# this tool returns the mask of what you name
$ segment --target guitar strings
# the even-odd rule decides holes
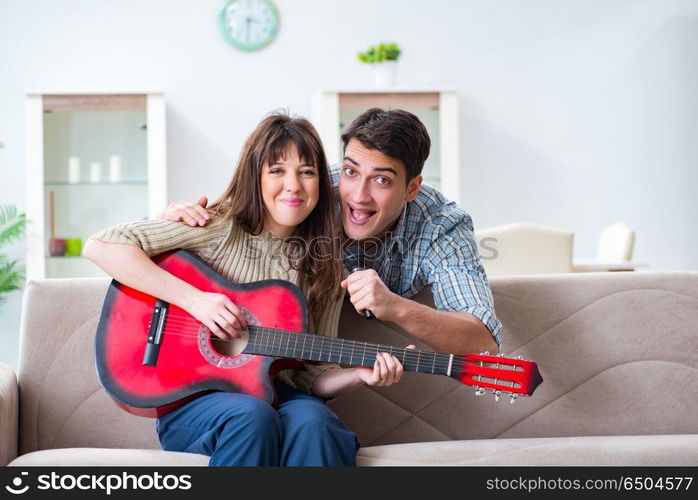
[[[168,319],[165,325],[179,326],[187,331],[198,332],[203,324],[199,321],[192,317],[179,315],[171,315],[183,318],[185,320],[175,319],[169,320],[170,315],[168,313]],[[271,327],[265,327],[257,325],[247,325],[256,330],[262,330],[260,333],[264,335],[273,336],[280,334],[314,335],[310,333],[287,330]],[[502,358],[500,364],[505,364],[516,365],[515,360],[508,358]],[[435,355],[451,356],[447,353],[435,353],[432,351],[423,351],[425,355]],[[348,339],[340,339],[332,339],[337,340],[351,342],[361,342]],[[401,349],[394,346],[386,346],[399,350]],[[319,335],[317,337],[329,339],[330,338]],[[407,350],[408,354],[411,351],[413,352],[417,350]],[[221,341],[227,341],[223,339]]]
[[[365,343],[364,351],[371,355],[392,350],[403,350],[405,362],[410,361],[409,356],[416,356],[418,361],[421,355],[429,357],[447,357],[448,359],[439,359],[433,364],[435,368],[437,366],[442,370],[447,369],[450,359],[450,354],[442,353],[437,353],[430,351],[421,351],[396,348],[395,346],[385,346],[392,349],[379,349],[380,344],[375,344]],[[178,326],[185,331],[191,331],[193,335],[198,335],[199,330],[203,324],[189,315],[185,315],[179,314],[169,311],[167,317],[166,324],[170,324],[173,326]],[[314,335],[313,334],[291,331],[275,328],[262,327],[255,325],[248,326],[260,330],[259,334],[274,338],[272,341],[272,349],[275,344],[273,340],[280,335],[287,334]],[[319,355],[327,353],[329,357],[333,354],[339,354],[343,349],[343,345],[338,352],[334,346],[324,346],[321,339],[319,349]],[[452,367],[460,369],[470,363],[474,366],[480,366],[475,362],[463,358],[459,360],[459,356],[454,356]],[[507,362],[508,358],[502,358],[500,363],[505,366],[511,365],[514,369],[505,371],[516,371],[516,364],[512,361]],[[361,342],[348,339],[330,339],[333,341]],[[323,339],[329,339],[331,338],[318,335],[317,337]],[[231,340],[219,339],[224,342],[230,342]],[[279,343],[279,348],[282,349],[280,338]],[[175,333],[170,331],[166,333]],[[261,348],[261,344],[257,347]],[[495,364],[491,362],[487,364]]]
[[[273,328],[261,327],[253,324],[249,326],[255,330],[259,330],[258,335],[265,335],[270,338],[273,337],[272,342],[275,347],[275,340],[282,334],[313,335],[304,333]],[[450,357],[450,354],[440,353],[435,353],[431,351],[422,352],[415,350],[411,350],[401,349],[394,346],[386,346],[394,351],[404,350],[406,357],[413,356],[418,356],[422,354],[426,356],[442,355],[440,356]],[[183,328],[183,331],[190,331],[193,335],[197,335],[200,328],[203,324],[197,321],[191,320],[183,321],[183,325],[190,328]],[[336,348],[333,352],[333,346],[320,345],[320,351],[323,353],[327,352],[329,354],[337,353]],[[378,352],[389,351],[390,349],[380,349],[378,344],[372,344],[366,343],[372,354],[375,348]],[[507,363],[505,360],[509,358],[504,358],[499,362],[505,366],[509,365],[516,366],[514,362]],[[331,339],[334,342],[338,341],[343,342],[361,342],[348,339],[343,339]],[[461,366],[462,361],[454,356],[454,366]],[[175,325],[181,323],[180,320],[174,320],[168,323]],[[449,360],[444,360],[444,365],[437,363],[441,366],[447,366]],[[280,348],[283,348],[282,343],[283,339],[279,339]],[[318,336],[318,338],[325,339],[330,339],[329,337]],[[229,342],[229,340],[222,339],[220,341]],[[321,339],[320,343],[323,343]]]
[[[452,366],[458,368],[463,374],[463,368],[472,367],[481,367],[481,365],[477,362],[463,358],[460,359],[454,358],[454,362]],[[495,377],[502,382],[507,382],[512,384],[511,387],[500,384],[489,384],[495,388],[498,386],[504,389],[510,390],[514,388],[513,383],[519,383],[512,380],[507,380],[505,375],[508,370],[500,369],[501,376]],[[417,355],[417,353],[407,350],[405,359],[402,362],[404,366],[410,371],[412,367],[408,364],[415,360],[416,367],[414,367],[414,371],[419,372],[419,357],[416,359],[410,360],[407,355]],[[171,331],[164,331],[163,333],[170,335],[180,336],[185,337],[198,337],[198,335],[187,334],[183,334]],[[447,366],[441,366],[440,363],[436,363],[434,367],[434,371],[438,367],[439,370],[446,370]],[[251,342],[252,347],[261,347],[262,342],[260,337],[259,345],[255,342]],[[355,342],[362,343],[359,341],[354,341],[347,339],[335,339],[344,342]],[[289,359],[294,359],[293,357],[283,356],[281,353],[274,355],[280,357],[285,357]],[[369,359],[372,354],[377,354],[377,352],[370,351],[369,355]],[[473,377],[477,375],[477,373],[471,373]],[[231,342],[226,340],[220,339],[221,341],[226,342]],[[321,351],[324,355],[324,351],[321,345]],[[275,345],[274,343],[271,348],[274,349]],[[282,348],[281,343],[278,349]],[[301,349],[303,353],[306,349]],[[366,343],[367,346],[371,346],[370,344]],[[328,354],[332,354],[332,352],[328,352]],[[490,378],[496,378],[494,377],[487,377]],[[352,362],[348,363],[352,365]],[[475,382],[474,378],[472,382]],[[425,373],[429,373],[428,371]]]
[[[172,323],[173,325],[194,326],[197,333],[203,323],[188,315],[177,314],[172,312],[168,312],[168,318],[165,324]],[[308,333],[292,331],[269,327],[263,327],[256,325],[248,325],[256,329],[267,329],[261,333],[271,336],[279,333],[284,334],[290,334],[313,335]],[[450,354],[444,353],[436,353],[432,351],[420,351],[426,356],[440,355],[450,357]],[[507,363],[510,358],[502,358],[501,364],[516,366],[513,359]],[[418,355],[419,350],[407,350],[407,353]],[[347,339],[335,339],[350,342],[360,342]],[[386,346],[397,350],[401,349],[394,346]],[[454,356],[454,366],[455,364],[458,356]],[[445,360],[445,366],[448,366],[448,360]],[[171,316],[178,319],[169,320]],[[385,351],[379,349],[379,353]],[[327,338],[329,337],[318,336],[322,338]],[[221,341],[227,341],[223,339]]]
[[[510,391],[513,389],[519,389],[520,387],[509,386],[505,386],[500,384],[490,384],[485,386],[481,381],[478,381],[473,378],[472,385],[490,388],[490,385],[498,386],[502,388]],[[181,334],[174,332],[162,332],[170,335],[188,337],[194,337],[189,334]],[[464,363],[463,366],[472,366],[479,367],[480,365],[472,361],[468,363]],[[515,381],[508,380],[502,377],[498,377],[501,382],[515,383]],[[407,366],[407,361],[403,362],[404,366]],[[476,373],[472,373],[473,377],[477,375]],[[241,354],[251,354],[242,352]],[[414,371],[418,372],[420,370],[416,369]],[[290,357],[286,359],[295,359]],[[224,357],[226,355],[220,354]],[[279,355],[280,358],[284,356]],[[421,372],[424,373],[430,373],[428,372]],[[488,384],[486,381],[484,384]],[[359,364],[355,366],[360,366]]]
[[[434,363],[425,358],[420,359],[420,355],[432,357],[434,353],[417,353],[408,349],[402,361],[403,365],[415,363],[418,367],[423,364],[426,369],[429,365],[433,365],[435,369],[446,371],[448,367],[448,361],[439,359]],[[301,354],[307,352],[316,354],[320,361],[327,357],[327,362],[331,362],[331,356],[342,354],[342,360],[349,354],[349,347],[344,352],[334,346],[322,345],[317,345],[312,348],[308,347],[301,349]],[[270,355],[295,359],[295,356],[284,356],[281,351],[289,352],[290,344],[287,349],[280,341],[278,345],[272,338],[271,345],[260,337],[257,341],[251,341],[248,345],[254,349],[263,347],[268,350]],[[387,350],[379,349],[373,345],[367,343],[366,349],[362,346],[358,347],[358,351],[355,356],[350,356],[350,360],[356,357],[357,361],[360,355],[370,358],[375,356],[380,352],[384,352]],[[198,335],[188,334],[183,334],[171,331],[164,331],[165,334],[193,338],[198,337]],[[339,340],[342,342],[352,342],[363,343],[359,341],[353,341],[346,339],[329,339],[332,340]],[[453,368],[462,364],[454,357]],[[233,342],[234,340],[217,339],[222,342]],[[297,346],[291,350],[297,350]],[[273,351],[280,351],[276,353]]]
[[[324,343],[328,341],[334,343],[341,342],[345,342],[349,343],[353,342],[358,343],[363,342],[349,339],[333,338],[307,333],[297,332],[273,328],[262,327],[255,325],[250,325],[252,333],[260,338],[266,336],[276,346],[276,340],[279,340],[279,348],[284,348],[283,343],[283,334],[298,335],[312,335],[314,339],[320,339],[318,343],[323,345],[319,345],[320,351],[330,353],[337,352],[335,346],[328,346]],[[428,356],[442,356],[449,357],[451,354],[440,353],[436,353],[429,351],[425,352],[392,346],[385,346],[389,349],[378,349],[382,344],[365,343],[369,349],[376,349],[380,352],[392,350],[395,351],[406,351],[406,354],[411,354],[415,356],[423,355]],[[197,322],[198,326],[194,327],[193,325],[182,328],[182,331],[191,332],[187,335],[197,336],[200,329],[203,324]],[[224,342],[230,342],[235,340],[219,339]],[[165,327],[165,333],[172,332]],[[269,345],[269,340],[265,343]]]
[[[315,352],[319,358],[326,356],[337,355],[341,352],[344,355],[349,354],[349,348],[345,345],[338,347],[335,345],[326,345],[328,340],[334,343],[349,343],[354,342],[359,351],[357,356],[363,352],[369,355],[377,354],[379,352],[387,352],[387,349],[379,349],[377,344],[365,343],[361,341],[355,341],[348,339],[337,339],[316,335],[315,338],[319,340],[318,344],[313,346],[307,345],[299,350],[302,352]],[[268,350],[270,354],[277,356],[283,356],[282,351],[299,351],[297,344],[292,348],[288,342],[284,346],[283,339],[280,335],[272,333],[271,335],[264,333],[255,333],[255,338],[248,342],[248,345],[253,348],[264,348]],[[416,361],[421,356],[426,356],[433,357],[435,353],[437,356],[441,353],[423,352],[416,352],[410,349],[396,349],[405,351],[405,358],[414,357]],[[170,335],[176,335],[181,337],[198,338],[198,334],[190,333],[182,333],[175,331],[165,329],[162,333]],[[444,368],[448,366],[448,363],[443,363],[437,358],[436,366]],[[241,339],[228,340],[215,337],[219,342],[234,342]],[[264,338],[265,334],[268,338],[266,342]],[[358,346],[358,344],[367,344],[364,346]],[[428,360],[424,359],[425,362],[431,364]],[[454,356],[454,362],[458,359]],[[212,338],[216,336],[212,334]],[[272,351],[280,351],[275,353]]]
[[[420,360],[420,355],[431,356],[440,354],[442,353],[422,352],[416,352],[412,350],[403,349],[404,357],[402,362],[405,366],[414,363],[418,371],[420,361],[424,361],[427,369],[430,363],[435,369],[446,371],[448,367],[448,361],[440,359],[435,360],[431,363],[427,360]],[[285,349],[280,337],[278,347],[275,341],[279,336],[272,332],[271,346],[269,346],[269,340],[265,343],[262,338],[264,334],[260,335],[258,339],[254,339],[248,344],[253,348],[262,348],[262,344],[266,344],[265,348],[270,350],[271,355],[293,359],[293,356],[284,356],[281,352],[282,349],[288,352],[289,344]],[[377,344],[365,343],[348,339],[332,339],[318,336],[318,338],[341,342],[342,344],[346,343],[365,344],[365,347],[359,346],[359,350],[363,349],[363,356],[373,357],[379,352],[384,352],[385,350],[379,349]],[[329,345],[325,345],[321,340],[317,354],[322,359],[326,354],[328,357],[328,362],[331,362],[330,358],[333,354],[340,355],[346,346],[343,344],[339,350],[335,346]],[[463,367],[481,367],[479,362],[466,359],[461,356],[454,356],[452,367],[462,371]],[[195,338],[199,336],[194,334],[184,334],[172,331],[165,330],[163,333],[185,337]],[[499,368],[502,375],[499,379],[503,381],[508,381],[505,376],[505,372],[515,372],[515,369],[509,370]],[[232,342],[232,340],[218,339],[223,342]],[[301,354],[308,350],[308,348],[301,349]],[[315,350],[315,345],[312,350],[309,350],[310,353]],[[348,352],[343,352],[345,358]],[[273,353],[274,350],[278,350],[278,353]],[[356,353],[357,358],[360,353]]]
[[[509,383],[513,386],[508,386],[500,384],[492,384],[484,381],[484,386],[482,382],[473,378],[479,374],[475,372],[471,372],[473,385],[491,388],[499,388],[508,390],[520,388],[522,386],[516,387],[512,384],[521,383],[516,381],[507,379],[505,373],[509,370],[499,369],[500,375],[496,377],[492,376],[485,378],[496,379],[504,383]],[[461,374],[466,373],[462,369],[472,367],[479,368],[482,366],[477,362],[466,360],[456,363],[456,357],[452,366],[459,370]],[[420,372],[419,367],[419,358],[413,359],[406,357],[402,362],[404,367],[409,371]],[[165,334],[186,337],[196,337],[190,334],[182,334],[170,331]],[[446,371],[448,365],[442,366],[437,362],[433,370]],[[296,359],[291,356],[285,356],[280,353],[270,355],[282,358],[291,359]],[[352,364],[355,366],[367,366],[351,361],[346,364]],[[443,373],[430,372],[428,369],[420,373],[433,373],[447,375]],[[261,341],[260,344],[254,343],[250,343],[254,347],[261,347]],[[409,351],[405,354],[412,355],[417,354]],[[369,353],[369,360],[372,354],[376,354],[376,351]],[[247,354],[258,355],[253,353],[244,353],[244,351],[239,354]],[[219,339],[224,342],[231,342],[226,340]],[[352,341],[344,339],[339,339],[342,340]]]

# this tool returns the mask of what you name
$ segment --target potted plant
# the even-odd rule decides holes
[[[382,43],[369,47],[366,51],[358,53],[358,57],[361,62],[372,66],[374,85],[378,87],[385,87],[394,86],[396,81],[397,65],[397,61],[400,55],[401,51],[399,47],[396,43]]]
[[[17,214],[16,206],[10,205],[5,206],[0,206],[0,247],[1,247],[21,238],[24,233],[26,223],[25,214]],[[17,260],[12,260],[5,254],[0,254],[0,305],[5,300],[4,294],[12,291],[21,289],[21,285],[24,279],[24,269],[18,264]]]

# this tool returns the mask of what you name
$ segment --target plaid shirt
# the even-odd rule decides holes
[[[405,208],[394,229],[385,236],[374,258],[372,266],[389,289],[393,292],[407,298],[414,296],[426,286],[431,286],[435,305],[439,310],[448,311],[468,312],[478,318],[489,329],[498,345],[502,344],[501,323],[495,316],[493,299],[487,278],[479,257],[471,216],[453,202],[447,199],[436,189],[423,183],[416,200],[405,204]],[[341,165],[334,165],[331,169],[333,184],[337,187]]]

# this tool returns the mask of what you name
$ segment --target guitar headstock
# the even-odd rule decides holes
[[[451,376],[465,384],[477,387],[476,395],[483,395],[487,389],[491,390],[498,402],[501,393],[509,393],[512,405],[520,395],[531,396],[537,387],[543,380],[535,362],[523,360],[521,356],[510,358],[503,354],[493,355],[486,353],[466,355],[462,357],[461,364],[457,364]]]

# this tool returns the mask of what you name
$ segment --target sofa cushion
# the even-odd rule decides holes
[[[369,447],[360,450],[356,462],[361,466],[593,466],[695,466],[698,462],[698,435],[665,435],[661,436],[614,436],[558,438],[539,438],[453,441],[401,444]]]
[[[62,448],[33,452],[20,456],[7,465],[12,466],[207,466],[210,458],[205,455],[157,450],[133,449],[85,448]]]
[[[110,280],[105,278],[83,278],[79,279],[55,279],[29,282],[25,288],[23,307],[19,373],[20,407],[20,427],[19,454],[56,448],[82,448],[86,447],[160,449],[154,419],[140,418],[121,410],[105,392],[97,378],[94,355],[95,335],[103,302]]]
[[[362,466],[582,466],[691,466],[698,463],[698,435],[667,435],[663,436],[602,436],[563,438],[504,439],[492,440],[448,441],[389,445],[360,448],[357,457],[357,465]],[[209,457],[197,454],[136,449],[70,448],[32,452],[16,458],[8,466],[207,466]]]

